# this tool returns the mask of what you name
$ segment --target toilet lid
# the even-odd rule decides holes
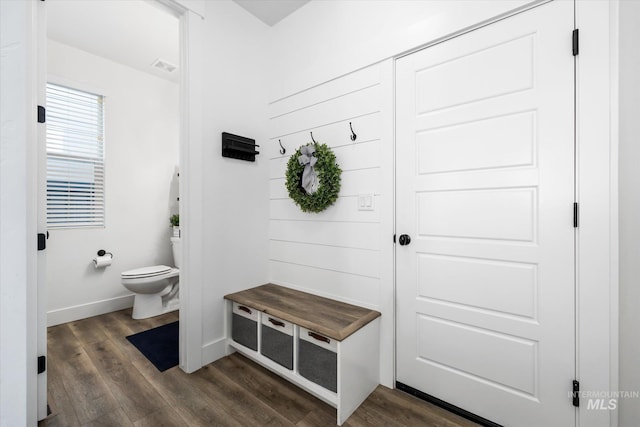
[[[155,266],[144,267],[140,268],[126,271],[121,274],[122,278],[141,278],[152,277],[168,273],[172,268],[164,265],[157,265]]]

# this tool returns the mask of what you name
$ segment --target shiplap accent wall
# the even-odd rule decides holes
[[[275,283],[378,310],[383,313],[382,342],[388,348],[393,348],[393,192],[393,164],[391,62],[385,61],[271,103],[269,112],[271,137],[265,151],[270,160],[270,199],[269,254],[270,280]],[[310,131],[317,142],[325,143],[333,149],[342,172],[339,197],[335,204],[321,213],[303,213],[288,196],[285,184],[285,173],[288,160],[298,147],[311,141]],[[358,210],[358,193],[374,193],[374,211]],[[357,136],[356,142],[350,141],[350,121]],[[279,140],[287,150],[284,156],[279,153]],[[382,356],[382,360],[390,358],[392,367],[392,354]]]

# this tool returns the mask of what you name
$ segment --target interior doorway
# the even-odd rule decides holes
[[[175,126],[171,132],[175,132],[175,161],[171,168],[170,175],[170,183],[166,188],[167,198],[165,204],[170,205],[170,185],[177,198],[179,184],[176,178],[178,172],[181,168],[183,173],[187,166],[180,165],[182,156],[179,154],[186,143],[184,135],[189,127],[188,113],[185,108],[183,100],[189,97],[184,92],[184,82],[188,80],[187,62],[184,57],[183,48],[188,42],[184,34],[189,27],[187,21],[188,10],[173,1],[143,2],[106,2],[93,2],[84,5],[100,9],[100,3],[107,7],[138,4],[139,7],[146,8],[143,16],[115,12],[123,21],[114,21],[126,26],[133,19],[138,18],[137,26],[139,31],[144,32],[149,30],[139,22],[149,23],[150,15],[158,16],[163,15],[175,22],[174,41],[176,48],[180,45],[180,52],[176,58],[160,64],[165,70],[174,64],[178,70],[175,77],[166,79],[168,85],[172,84],[177,87],[176,94],[182,92],[181,96],[175,96],[173,107],[176,111]],[[47,35],[52,17],[51,10],[65,1],[39,2],[39,13],[38,26],[39,42],[38,61],[39,65],[38,76],[38,97],[40,105],[46,106],[45,86],[47,82],[53,80],[64,86],[73,87],[77,82],[81,88],[97,94],[105,86],[89,84],[91,78],[82,78],[78,79],[66,78],[57,72],[52,78],[45,65],[47,61]],[[47,264],[52,262],[51,255],[47,259],[47,250],[39,252],[38,267],[38,354],[46,357],[46,335],[48,306],[47,301],[53,293],[47,290]],[[38,138],[39,142],[38,155],[38,185],[39,191],[38,230],[47,230],[47,217],[46,213],[47,199],[46,193],[47,179],[46,175],[47,166],[46,135],[44,127],[40,127]],[[46,369],[38,377],[38,419],[44,418],[47,414],[47,392]],[[126,58],[110,58],[106,55],[97,54],[84,46],[70,46],[81,54],[102,57],[131,70],[135,70],[135,65],[125,64]],[[96,29],[91,23],[91,9],[85,11],[79,15],[75,13],[80,5],[76,2],[68,2],[75,9],[69,15],[91,31]],[[75,316],[80,315],[86,317],[96,314],[90,311],[96,307],[84,307],[88,310],[88,315],[81,312],[65,313],[55,312],[53,318],[64,319],[65,315]],[[105,35],[107,39],[117,34],[126,32],[122,27],[112,23],[112,29]],[[183,343],[185,337],[181,336],[181,343],[180,347],[181,359],[186,357],[188,346]],[[150,67],[149,71],[142,70],[151,74],[156,73],[156,79],[163,71],[158,68],[152,69],[152,61],[145,65]],[[55,238],[53,231],[45,234],[52,238],[47,242],[50,250],[54,244]],[[118,298],[114,298],[115,302],[113,307],[99,307],[98,310],[113,309],[118,309]],[[162,221],[167,223],[165,230],[170,234],[169,213]],[[171,213],[180,213],[184,208],[176,205]],[[104,19],[106,14],[98,12],[95,17],[99,21]],[[76,245],[68,241],[64,246],[71,249]],[[186,317],[181,325],[184,329],[189,321]],[[93,244],[102,247],[97,239],[91,239]],[[161,133],[167,129],[158,128],[151,131]],[[153,151],[150,151],[150,156],[145,160],[149,161],[153,159]],[[124,51],[122,42],[115,49]],[[93,250],[89,256],[89,260],[97,254]],[[115,137],[114,132],[110,132],[106,138]],[[108,48],[107,45],[98,46],[98,50]],[[93,70],[95,75],[100,67],[96,65]],[[91,273],[90,265],[83,273]],[[121,253],[122,260],[127,259],[126,254]],[[165,57],[158,55],[158,59],[170,59]],[[136,168],[123,168],[132,172]],[[129,90],[134,91],[138,89],[130,86]],[[86,252],[83,257],[85,262],[87,257]],[[61,46],[55,46],[59,52]],[[73,289],[64,292],[73,293]],[[144,164],[140,164],[140,168],[144,168]],[[112,76],[117,79],[122,76]],[[54,266],[60,266],[55,261]],[[75,235],[75,239],[82,239]],[[121,286],[118,279],[117,286]],[[80,66],[76,63],[70,65]],[[59,40],[55,43],[61,44]],[[185,220],[183,215],[183,226]],[[166,209],[166,205],[161,208]],[[78,307],[77,303],[74,308]]]

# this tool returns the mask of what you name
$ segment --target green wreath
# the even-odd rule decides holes
[[[298,159],[301,155],[301,147],[290,157],[287,164],[286,177],[286,185],[289,196],[300,208],[303,212],[313,212],[317,213],[326,209],[333,204],[337,200],[341,182],[341,168],[337,165],[335,155],[329,147],[325,144],[315,143],[315,151],[314,156],[318,159],[314,167],[317,174],[319,182],[318,189],[314,193],[310,194],[302,187],[301,180],[305,166],[301,164]]]

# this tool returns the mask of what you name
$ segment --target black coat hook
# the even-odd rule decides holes
[[[280,139],[279,140],[279,144],[281,148],[279,151],[281,155],[284,155],[286,153],[286,149],[283,146]]]
[[[356,141],[357,137],[357,136],[353,130],[352,125],[352,124],[350,121],[349,123],[352,135],[350,137],[351,141]]]
[[[317,143],[313,137],[313,133],[311,132],[310,131],[312,141],[315,143]]]

